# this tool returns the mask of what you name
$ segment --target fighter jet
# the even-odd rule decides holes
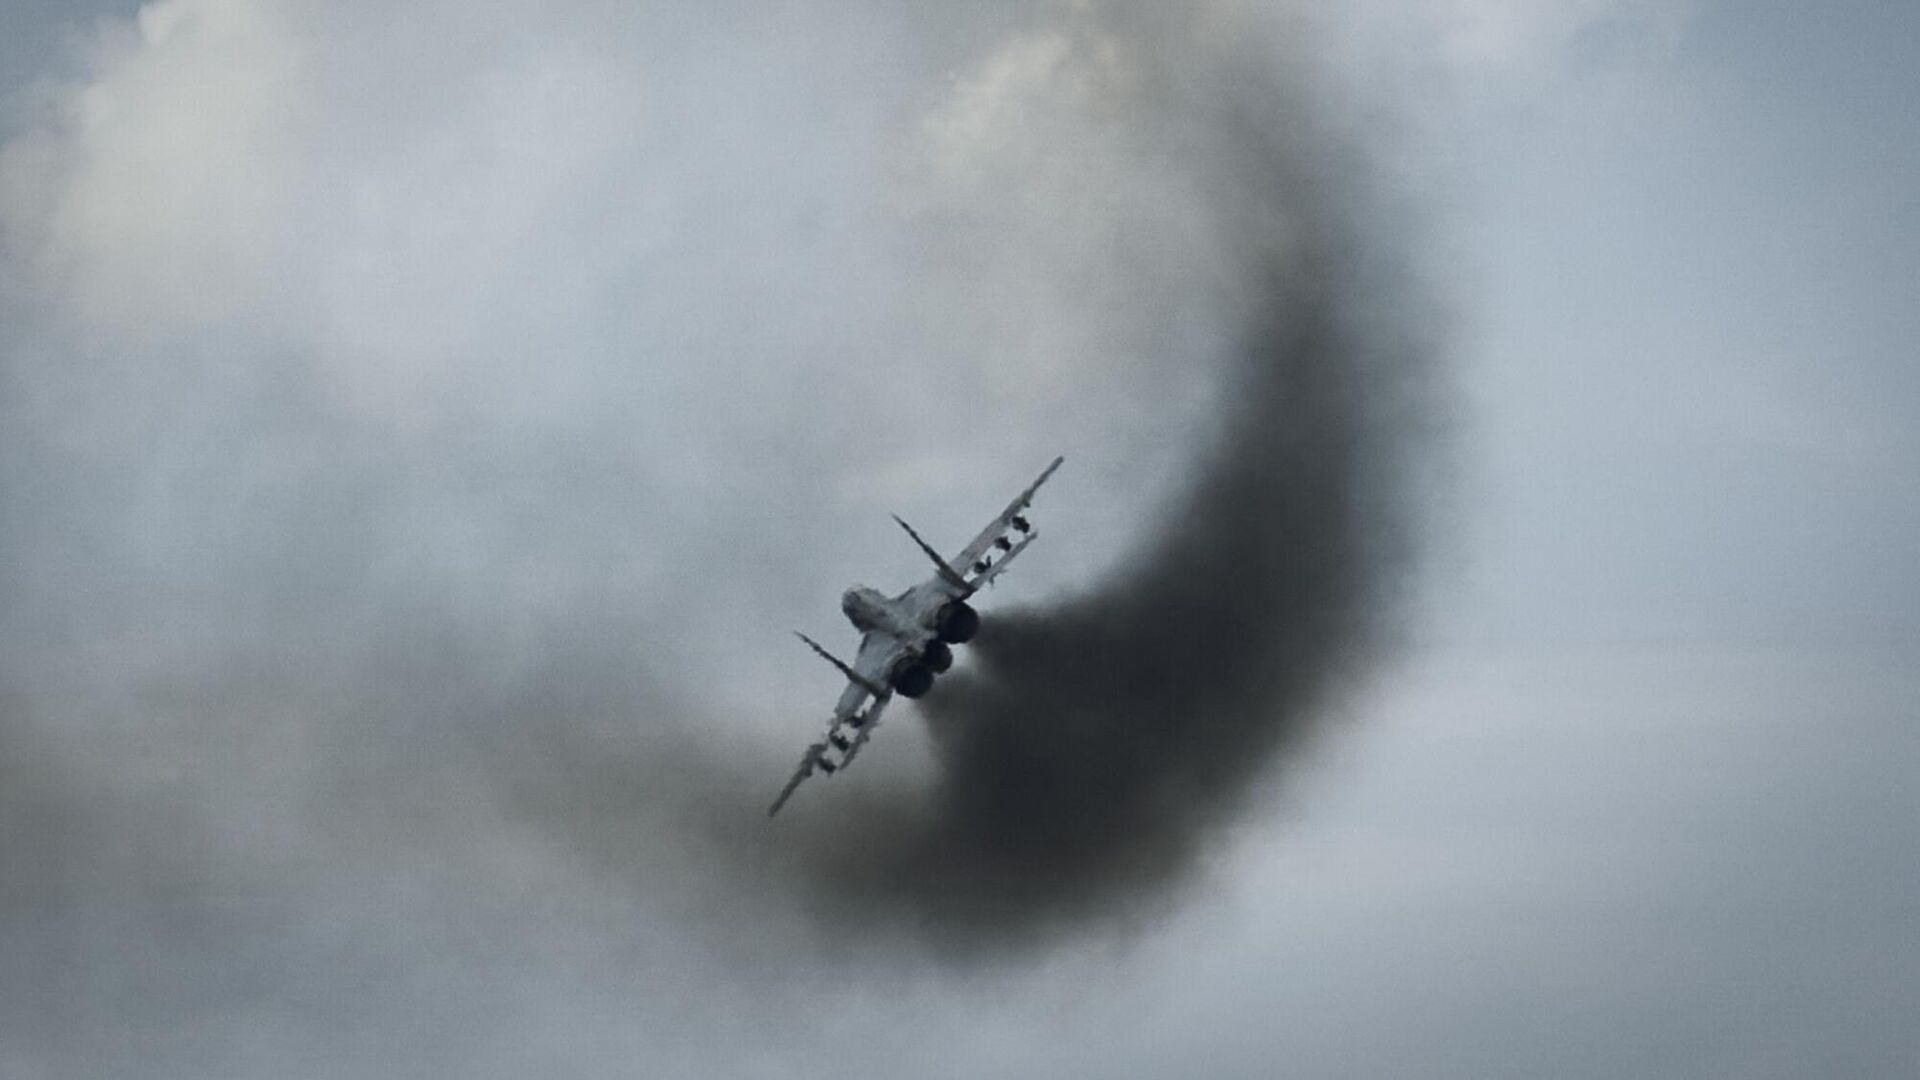
[[[1038,535],[1025,515],[1037,490],[1064,461],[1058,457],[951,561],[943,558],[904,520],[893,518],[935,565],[934,577],[891,598],[866,586],[851,587],[842,595],[841,610],[862,636],[853,664],[842,661],[805,634],[795,634],[845,676],[849,682],[838,701],[824,736],[806,750],[798,768],[769,809],[769,817],[778,812],[802,781],[818,770],[830,775],[850,764],[871,737],[886,706],[895,694],[911,699],[923,697],[953,662],[952,646],[970,641],[979,629],[980,618],[967,599],[994,580]]]

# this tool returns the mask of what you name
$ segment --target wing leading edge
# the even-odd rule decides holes
[[[807,748],[797,769],[767,811],[770,817],[776,814],[800,784],[817,769],[830,775],[849,764],[865,745],[893,694],[885,684],[885,669],[894,649],[882,633],[868,632],[852,665],[846,664],[810,638],[796,631],[796,635],[849,679],[823,737]]]
[[[975,575],[967,584],[968,595],[990,583],[1005,565],[1038,536],[1023,515],[1039,489],[1063,463],[1064,457],[1056,457],[1036,479],[1022,492],[950,562],[960,573]],[[991,550],[996,547],[1005,553],[997,559],[991,558]],[[1017,543],[1007,539],[1010,531],[1020,534],[1021,538]]]

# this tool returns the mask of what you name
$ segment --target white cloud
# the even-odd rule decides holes
[[[132,31],[105,32],[87,83],[59,102],[58,112],[0,151],[0,234],[6,237],[10,268],[34,296],[82,324],[141,334],[246,315],[268,288],[260,273],[286,241],[285,223],[295,207],[305,57],[272,7],[238,0],[162,0],[141,9]]]

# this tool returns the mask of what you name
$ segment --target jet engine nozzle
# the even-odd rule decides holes
[[[964,601],[955,600],[940,610],[936,625],[936,632],[940,641],[950,644],[962,644],[971,640],[978,632],[980,621],[977,611]]]

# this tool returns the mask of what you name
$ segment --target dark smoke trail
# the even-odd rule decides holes
[[[1248,798],[1250,785],[1308,733],[1330,686],[1367,657],[1406,547],[1406,474],[1425,342],[1411,332],[1407,290],[1360,219],[1359,162],[1298,122],[1298,105],[1255,71],[1251,90],[1213,69],[1186,81],[1159,117],[1213,192],[1220,238],[1237,273],[1213,298],[1231,321],[1220,432],[1194,467],[1194,479],[1126,565],[1094,589],[1057,605],[991,614],[975,646],[976,663],[922,703],[937,743],[940,777],[926,802],[869,815],[860,847],[826,866],[834,904],[888,902],[933,939],[963,947],[1002,946],[1164,896]],[[873,820],[894,823],[875,844]]]

